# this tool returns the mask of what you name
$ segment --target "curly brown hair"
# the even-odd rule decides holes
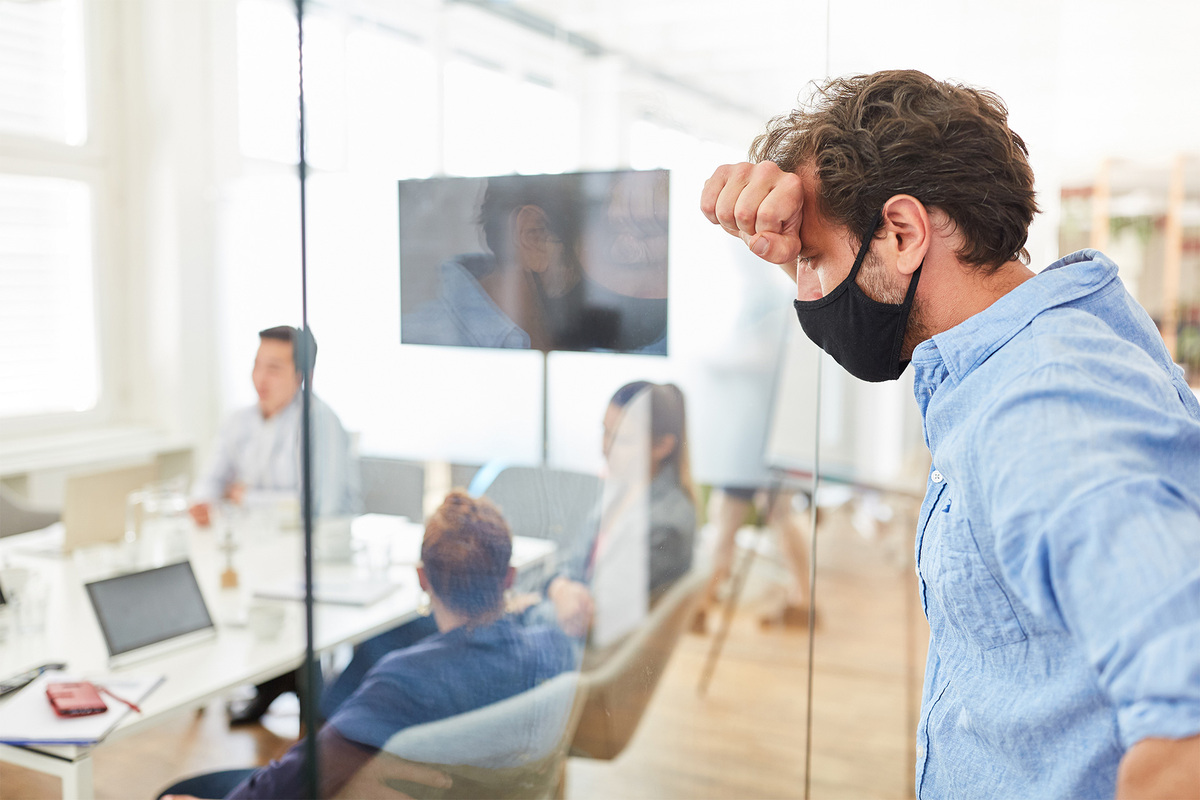
[[[427,521],[421,549],[421,560],[434,593],[447,608],[471,618],[483,617],[500,610],[512,551],[512,536],[508,525],[495,505],[486,498],[474,498],[461,490],[454,490],[448,494],[441,505]]]
[[[941,209],[952,221],[964,242],[957,255],[963,262],[988,271],[1012,260],[1030,261],[1025,246],[1030,222],[1038,211],[1026,144],[1007,124],[1008,111],[1002,100],[992,92],[936,80],[916,70],[898,70],[838,78],[816,85],[807,103],[770,121],[765,132],[755,139],[750,151],[751,161],[771,160],[790,173],[811,164],[821,182],[817,192],[823,215],[831,222],[846,227],[860,240],[873,232],[870,223],[889,197],[909,193],[928,207]]]

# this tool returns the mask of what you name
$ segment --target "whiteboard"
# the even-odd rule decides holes
[[[868,383],[852,377],[807,338],[798,324],[793,326],[782,352],[764,458],[769,467],[811,473],[817,464],[817,415],[819,403],[820,445],[819,471],[822,478],[906,491],[922,490],[928,463],[921,417],[913,396],[913,370],[907,369],[898,381]],[[821,366],[818,398],[818,362]]]

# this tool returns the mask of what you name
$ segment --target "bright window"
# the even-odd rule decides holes
[[[578,101],[562,92],[464,61],[456,60],[447,63],[445,69],[445,170],[447,174],[474,176],[514,173],[532,174],[561,172],[577,168],[579,163],[580,113]]]
[[[409,42],[391,32],[362,29],[350,31],[346,40],[346,66],[348,165],[350,171],[398,178],[427,177],[436,171],[439,130],[437,124],[438,88],[436,59],[428,48]]]
[[[0,173],[0,418],[79,412],[97,407],[101,388],[94,271],[93,192],[98,184],[95,171],[85,166],[84,144],[88,137],[85,73],[84,8],[81,0],[47,0],[35,3],[0,2],[0,145],[37,154],[20,160],[8,159],[9,172]]]
[[[295,17],[287,5],[275,2],[241,2],[238,7],[238,45],[239,144],[242,155],[285,163],[296,163],[298,155],[298,74],[297,33]]]
[[[96,405],[99,392],[98,359],[95,334],[90,187],[82,182],[55,178],[0,175],[0,417],[86,410]]]
[[[82,10],[79,0],[46,0],[38,3],[0,2],[0,132],[46,139],[70,145],[81,145],[87,136],[83,64],[84,60]]]

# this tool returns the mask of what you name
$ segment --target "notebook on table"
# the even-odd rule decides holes
[[[126,663],[215,636],[215,626],[189,561],[176,563],[144,571],[126,574],[86,584],[87,593],[104,637],[112,664]]]
[[[53,670],[45,672],[28,685],[0,703],[0,743],[15,745],[65,745],[90,746],[104,739],[133,709],[128,705],[113,699],[108,693],[104,695],[107,711],[97,714],[75,717],[60,717],[54,712],[46,695],[47,684],[58,682],[70,682],[78,679],[63,672]],[[108,675],[90,678],[91,682],[134,704],[140,704],[164,679],[159,675],[133,676]]]

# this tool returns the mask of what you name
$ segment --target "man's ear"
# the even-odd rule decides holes
[[[418,580],[420,588],[426,593],[430,593],[430,585],[425,570],[423,566],[418,566],[416,571],[417,571]]]
[[[515,567],[509,566],[506,573],[504,583],[504,588],[506,591],[512,587],[516,576],[516,571]]]
[[[556,253],[554,248],[560,246],[557,239],[549,231],[547,217],[543,209],[535,205],[525,205],[516,210],[512,217],[512,241],[516,243],[515,254],[523,269],[535,272],[545,272],[554,260]]]
[[[901,275],[911,275],[922,263],[931,245],[933,232],[928,211],[920,201],[910,195],[893,195],[883,206],[883,229],[886,235],[883,251],[887,262],[893,264]]]

